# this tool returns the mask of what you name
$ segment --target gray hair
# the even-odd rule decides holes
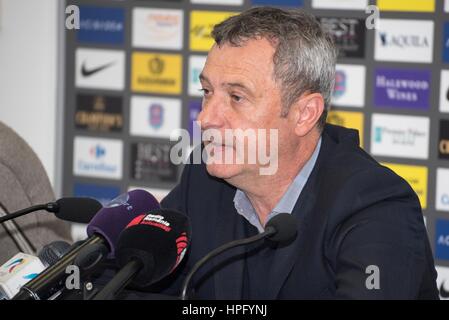
[[[228,43],[234,46],[241,46],[246,40],[264,38],[270,41],[276,50],[273,57],[274,69],[274,79],[282,84],[282,117],[287,116],[291,105],[303,94],[307,92],[314,93],[321,93],[325,103],[325,109],[317,124],[321,130],[326,122],[327,112],[330,106],[335,80],[335,67],[337,56],[337,51],[333,39],[322,27],[314,16],[299,9],[284,10],[270,7],[256,7],[229,18],[214,27],[212,35],[218,46]]]

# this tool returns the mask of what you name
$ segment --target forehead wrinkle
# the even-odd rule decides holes
[[[218,69],[218,72],[215,73],[219,75],[220,82],[217,84],[221,87],[232,87],[234,86],[246,89],[256,96],[262,96],[266,90],[263,88],[267,88],[267,76],[260,71],[256,67],[251,65],[251,68],[233,67],[231,68],[221,63],[215,63],[207,63],[203,71],[200,75],[200,79],[212,84],[212,80],[207,72],[209,72],[214,69]],[[255,72],[259,73],[260,76],[255,77]],[[271,75],[269,79],[272,80]]]
[[[227,83],[241,83],[251,90],[255,96],[260,97],[264,96],[269,91],[273,89],[279,89],[274,76],[274,48],[265,38],[258,40],[249,40],[242,46],[237,47],[227,44],[220,46],[214,45],[208,55],[203,73],[208,79],[210,84],[213,80],[216,85],[224,86]]]

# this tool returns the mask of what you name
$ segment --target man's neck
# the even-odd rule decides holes
[[[315,139],[309,139],[309,141],[300,143],[295,153],[283,156],[279,158],[279,165],[276,174],[272,175],[264,175],[256,174],[250,177],[246,177],[240,181],[228,181],[233,185],[244,192],[250,201],[258,216],[263,227],[267,218],[285,193],[295,178],[311,157],[317,145],[319,137]]]

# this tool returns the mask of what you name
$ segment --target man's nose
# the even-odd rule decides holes
[[[223,119],[223,112],[224,106],[219,102],[217,98],[213,98],[215,99],[211,99],[205,103],[203,105],[201,112],[198,114],[197,121],[199,123],[201,130],[214,129],[222,127],[224,122]]]

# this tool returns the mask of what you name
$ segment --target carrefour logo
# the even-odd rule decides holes
[[[90,151],[91,156],[97,159],[99,159],[105,156],[106,154],[106,149],[100,145],[96,145],[91,148]]]
[[[445,168],[437,168],[437,173],[436,178],[437,176],[436,189],[436,209],[440,211],[449,211],[449,192],[448,194],[449,186],[449,169]]]
[[[449,194],[446,194],[446,193],[442,195],[441,198],[441,203],[444,205],[449,205]]]
[[[74,144],[73,162],[74,166],[74,174],[78,176],[82,176],[102,178],[121,179],[122,175],[123,141],[119,140],[84,137],[75,137]]]

